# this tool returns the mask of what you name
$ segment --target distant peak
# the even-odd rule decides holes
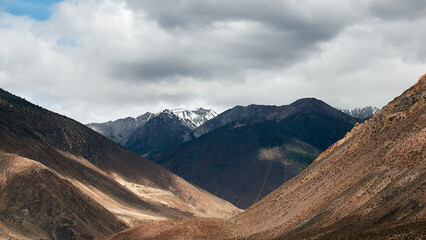
[[[328,104],[321,100],[311,97],[309,98],[303,98],[299,99],[289,105],[291,105],[297,107],[308,107],[313,106],[325,108],[331,107],[329,108],[333,108],[332,107],[328,105]]]
[[[302,98],[295,101],[294,103],[303,103],[307,102],[305,103],[316,102],[324,102],[320,100],[313,97],[308,97],[306,98]]]
[[[172,112],[178,112],[189,111],[187,109],[181,108],[176,108],[169,110]]]
[[[175,117],[179,119],[182,123],[192,129],[194,129],[200,126],[207,121],[217,116],[219,114],[214,111],[210,109],[206,109],[201,107],[199,107],[192,110],[190,110],[182,108],[175,108],[171,110],[167,109],[166,109],[156,115],[164,114],[168,115],[170,117]]]
[[[338,108],[336,109],[347,114],[353,117],[360,119],[364,121],[370,118],[376,114],[381,111],[381,109],[377,107],[373,106],[366,106],[366,107],[350,109],[340,109]]]
[[[205,111],[214,111],[211,109],[207,109],[202,107],[198,107],[194,109],[193,108],[192,112]]]
[[[318,98],[310,97],[304,97],[306,98],[301,98],[298,100],[303,101],[321,101],[317,99]]]

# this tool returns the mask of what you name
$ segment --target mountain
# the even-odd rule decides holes
[[[165,111],[169,112],[179,118],[181,122],[193,130],[200,126],[209,120],[212,119],[218,115],[215,111],[209,109],[197,108],[191,111],[179,108],[178,109],[174,109],[170,111],[166,110]]]
[[[217,115],[214,111],[200,108],[191,111],[180,109],[169,110],[167,109],[151,118],[147,123],[137,129],[125,139],[120,142],[121,145],[134,152],[141,155],[148,153],[154,150],[165,148],[187,141],[191,132],[192,132],[194,128],[213,118]]]
[[[136,153],[141,155],[160,148],[180,143],[185,141],[184,136],[188,135],[192,130],[186,124],[182,122],[180,118],[169,111],[165,109],[165,111],[159,114],[153,118],[141,127],[137,129],[124,140],[121,143],[124,147]]]
[[[89,127],[132,151],[138,154],[143,154],[161,148],[186,141],[193,130],[209,120],[217,116],[216,112],[209,109],[197,108],[193,110],[177,109],[169,110],[167,109],[160,113],[154,114],[148,112],[136,118],[130,117],[104,123],[93,123],[86,125]]]
[[[363,122],[369,119],[379,112],[380,112],[380,108],[372,106],[366,106],[368,107],[360,108],[356,108],[351,110],[347,109],[338,109],[341,111],[349,115],[359,119]]]
[[[222,218],[231,216],[240,211],[236,207],[189,183],[160,166],[127,150],[87,127],[73,120],[41,108],[0,89],[0,238],[15,239],[102,239],[116,232],[148,220],[169,219],[179,219],[197,216],[204,217],[218,217]]]
[[[219,115],[196,129],[194,133],[204,132],[204,134],[187,142],[149,153],[148,158],[163,166],[192,183],[232,203],[239,208],[246,208],[259,200],[307,167],[319,154],[333,143],[345,135],[356,124],[356,119],[345,114],[316,99],[308,98],[299,100],[289,105],[281,106],[273,106],[251,105],[246,107],[238,106]]]
[[[146,224],[123,231],[116,235],[111,239],[125,239],[129,236],[136,236],[140,239],[156,239],[155,236],[171,239],[178,239],[182,237],[189,239],[201,238],[206,239],[331,239],[426,239],[426,233],[426,137],[426,74],[421,77],[417,83],[387,105],[370,120],[356,126],[343,138],[325,151],[304,171],[246,210],[229,220],[217,221],[202,219],[192,219],[181,221],[163,221]],[[211,237],[210,232],[215,232],[215,236]],[[143,231],[148,226],[150,231]]]
[[[236,123],[246,125],[251,125],[262,122],[271,120],[275,121],[279,121],[301,111],[301,109],[306,108],[316,109],[316,113],[319,113],[329,115],[335,118],[346,119],[348,118],[341,114],[322,102],[317,100],[314,98],[305,98],[297,101],[290,105],[276,106],[254,105],[250,105],[246,107],[242,106],[237,106],[224,112],[213,119],[200,126],[200,127],[194,130],[192,135],[195,137],[199,137],[216,129],[231,123]],[[354,122],[354,119],[350,120]]]
[[[137,129],[145,124],[153,117],[156,115],[148,112],[142,115],[141,115],[136,118],[129,117],[103,123],[92,123],[85,125],[92,129],[107,137],[113,141],[119,143],[125,139]]]

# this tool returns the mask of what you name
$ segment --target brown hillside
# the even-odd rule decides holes
[[[0,193],[0,221],[11,230],[18,234],[22,234],[28,237],[45,239],[49,238],[62,239],[80,239],[103,238],[126,228],[125,224],[99,204],[87,196],[83,194],[69,182],[61,178],[53,172],[41,164],[31,160],[14,155],[1,153],[0,156],[0,180],[1,184]],[[9,237],[13,237],[12,233]]]
[[[101,226],[86,224],[88,229],[75,227],[71,229],[75,236],[82,234],[97,238],[96,232],[102,232],[104,237],[109,233],[116,232],[126,226],[132,226],[148,220],[169,219],[176,219],[196,216],[205,217],[230,217],[240,211],[233,205],[206,192],[192,185],[160,166],[132,153],[83,125],[75,121],[36,106],[20,98],[0,90],[0,151],[4,154],[12,154],[17,157],[28,158],[40,164],[46,169],[40,172],[31,172],[31,177],[44,179],[47,173],[52,175],[44,180],[48,186],[57,184],[57,188],[48,188],[47,193],[56,201],[63,201],[54,196],[62,196],[61,190],[69,190],[74,197],[83,196],[100,205],[105,214],[111,214],[118,219],[115,226],[106,232]],[[0,195],[0,202],[17,198],[23,190],[5,187],[24,184],[25,177],[18,174],[15,178],[4,178],[3,194]],[[44,222],[39,222],[41,217],[36,212],[32,212],[26,226],[33,226],[51,237],[58,238],[52,233],[51,226]],[[95,214],[77,210],[78,208],[67,207],[69,213],[62,221],[73,221],[73,219],[85,219],[87,214]],[[31,210],[37,199],[26,201],[20,199],[19,211]],[[11,166],[4,163],[2,158],[0,171],[10,171]],[[55,218],[56,211],[51,210],[46,214],[51,220]],[[66,208],[69,203],[63,203],[60,207]],[[8,232],[13,232],[7,225],[3,228],[9,228]],[[13,197],[8,200],[8,195]]]
[[[236,225],[226,220],[198,218],[194,218],[192,219],[157,221],[146,223],[134,228],[132,228],[114,235],[110,240],[137,239],[164,240],[190,240],[201,239],[208,240],[227,239],[231,239],[237,236],[235,233]]]

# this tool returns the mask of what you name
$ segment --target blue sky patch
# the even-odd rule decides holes
[[[57,45],[65,47],[76,47],[78,46],[77,42],[73,39],[72,38],[64,37],[65,38],[61,38],[56,41]]]
[[[4,11],[14,15],[21,16],[28,16],[38,21],[43,21],[48,19],[51,15],[52,8],[55,3],[63,1],[61,0],[0,0],[0,7],[1,11]]]

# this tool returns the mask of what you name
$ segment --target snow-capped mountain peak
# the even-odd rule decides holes
[[[175,119],[178,125],[181,123],[188,131],[192,131],[214,117],[215,117],[219,114],[214,111],[209,109],[199,108],[188,110],[180,108],[170,110],[166,108],[163,112],[153,113],[148,112],[135,118],[129,117],[103,123],[93,123],[86,125],[89,127],[114,141],[121,144],[125,144],[129,136],[149,122],[158,118],[165,118]]]
[[[360,119],[363,121],[364,121],[370,118],[379,112],[381,109],[377,107],[373,106],[368,106],[363,108],[347,109],[338,109],[341,111],[349,115]]]
[[[188,110],[182,108],[178,108],[170,110],[167,109],[162,112],[175,115],[181,122],[187,126],[192,129],[194,129],[200,126],[207,121],[217,116],[219,114],[214,111],[209,109],[199,108],[197,108],[193,110]]]

